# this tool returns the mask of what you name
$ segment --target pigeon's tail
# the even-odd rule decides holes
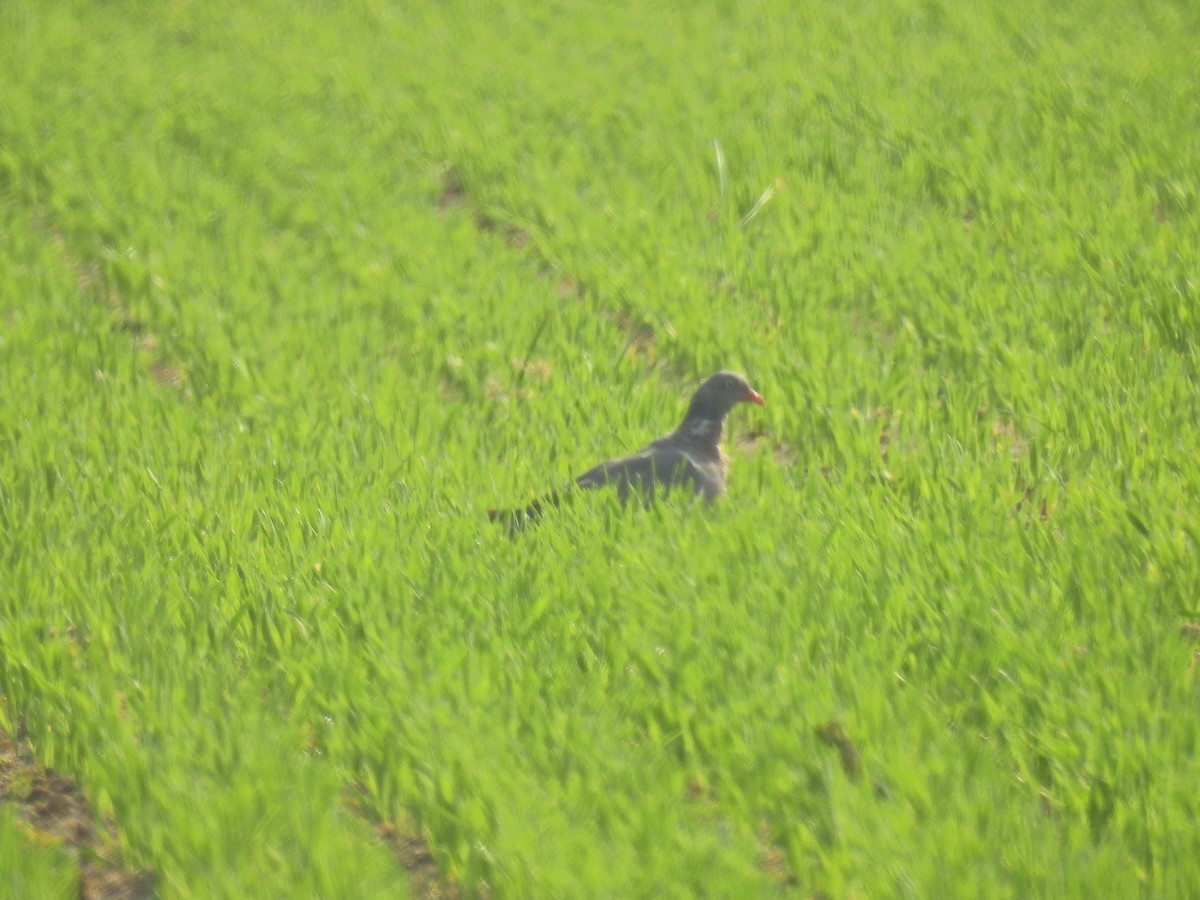
[[[537,524],[548,509],[559,507],[561,500],[558,492],[552,492],[522,508],[505,510],[501,509],[488,509],[489,520],[503,524],[511,534],[517,534]]]

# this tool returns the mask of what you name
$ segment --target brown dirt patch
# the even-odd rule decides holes
[[[132,868],[122,862],[114,824],[110,822],[97,824],[87,799],[72,780],[36,762],[21,743],[0,732],[0,801],[14,805],[19,820],[43,841],[60,845],[67,849],[79,872],[79,896],[84,900],[147,900],[156,896],[154,873]]]
[[[380,820],[374,811],[364,787],[356,783],[345,799],[347,808],[369,824],[375,833],[391,850],[409,876],[412,896],[421,900],[459,900],[462,894],[456,882],[443,876],[428,841],[415,823]],[[480,887],[476,895],[486,900],[489,894],[485,887]]]

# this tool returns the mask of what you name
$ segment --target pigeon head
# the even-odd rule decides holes
[[[721,371],[708,378],[697,390],[690,403],[687,415],[687,419],[706,419],[718,422],[723,421],[732,407],[740,402],[750,402],[765,407],[764,398],[752,388],[744,376],[733,372]]]
[[[733,406],[741,402],[749,402],[765,406],[763,397],[752,389],[746,379],[737,373],[721,371],[708,378],[697,390],[691,401],[685,418],[675,433],[677,437],[713,456],[720,456],[719,446],[726,417]]]

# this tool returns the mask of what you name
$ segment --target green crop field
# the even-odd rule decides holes
[[[1180,897],[1200,896],[1200,7],[1190,2],[897,2],[482,3],[4,0],[0,11],[0,747],[0,895],[106,897],[101,868],[162,897]],[[487,518],[675,427],[698,381],[722,367],[745,372],[768,405],[733,410],[729,493],[710,508],[674,494],[646,509],[591,491],[514,538]],[[47,810],[60,794],[75,805],[75,838]]]

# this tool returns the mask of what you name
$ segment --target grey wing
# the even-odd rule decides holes
[[[703,486],[703,475],[690,457],[677,449],[654,442],[639,453],[601,463],[576,478],[576,484],[583,488],[594,488],[616,484],[620,501],[624,504],[633,490],[650,500],[659,489],[663,491],[685,484],[691,484],[695,492],[709,492]]]
[[[714,457],[687,446],[685,442],[679,441],[673,434],[652,442],[645,452],[651,452],[662,458],[659,469],[659,481],[668,489],[686,484],[690,486],[694,495],[701,495],[710,503],[725,491],[725,460],[719,453]]]

